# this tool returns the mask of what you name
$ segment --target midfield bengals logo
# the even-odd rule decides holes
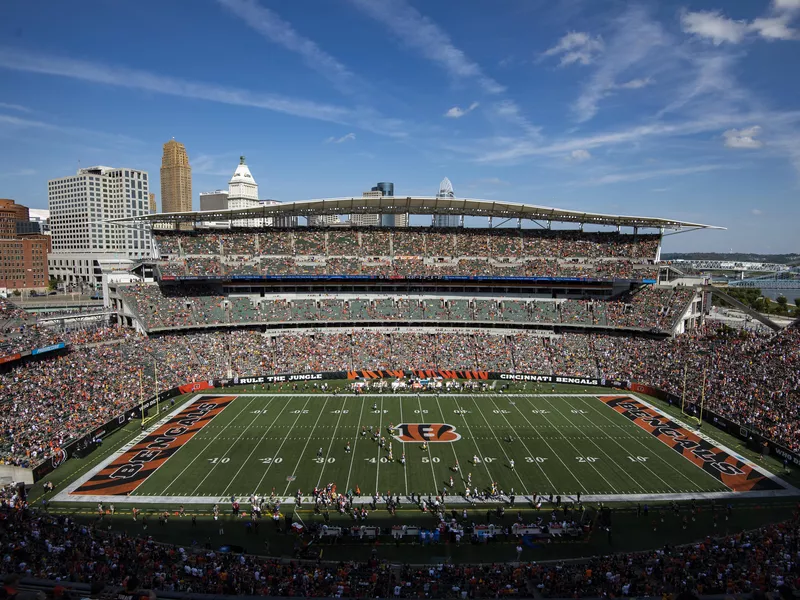
[[[393,437],[397,440],[403,442],[454,442],[462,438],[453,425],[437,423],[432,424],[412,423],[403,423],[396,426],[397,433]]]

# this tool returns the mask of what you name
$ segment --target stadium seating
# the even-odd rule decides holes
[[[291,317],[283,311],[275,314],[257,309],[256,305],[270,302],[254,297],[238,297],[236,302],[237,320],[231,320],[218,311],[226,298],[210,289],[199,286],[182,287],[134,284],[118,286],[118,291],[141,321],[146,330],[232,323],[271,323],[285,321],[324,321],[328,322],[424,320],[435,321],[529,323],[576,326],[592,326],[671,330],[677,318],[684,313],[694,293],[692,289],[647,288],[618,300],[541,300],[427,297],[416,299],[397,297],[346,298],[310,297],[291,300],[286,304],[291,310]],[[207,309],[212,312],[202,317],[198,313]]]
[[[260,274],[285,276],[318,274],[339,275],[449,276],[510,277],[515,276],[572,277],[598,279],[653,279],[657,275],[653,264],[658,246],[658,236],[583,232],[572,230],[491,230],[471,228],[440,230],[428,228],[355,228],[329,229],[300,228],[233,232],[206,231],[184,232],[156,232],[156,238],[161,256],[165,258],[159,265],[161,276],[209,276],[215,277],[256,275],[252,267],[260,260]]]
[[[687,396],[693,402],[704,396],[706,407],[742,425],[760,432],[794,450],[800,450],[800,328],[791,327],[776,335],[742,334],[711,330],[664,340],[588,334],[542,335],[493,331],[438,332],[434,330],[363,330],[348,333],[221,331],[183,335],[171,334],[148,338],[127,337],[117,344],[76,348],[62,356],[14,367],[0,376],[0,424],[5,435],[0,458],[13,464],[33,465],[49,456],[56,448],[137,402],[139,370],[152,370],[155,356],[160,387],[170,387],[189,381],[203,381],[227,375],[229,367],[235,375],[368,368],[454,368],[600,377],[645,382],[680,395],[685,375]],[[288,304],[282,301],[262,300],[258,312],[298,320],[317,319],[319,309],[313,301]],[[201,318],[178,297],[173,297],[174,305],[153,307],[149,317],[163,323],[181,324]],[[204,318],[226,320],[225,310],[216,307],[217,297],[202,297]],[[120,338],[119,329],[86,334],[81,342]],[[148,306],[147,286],[140,286],[134,297],[140,306]],[[231,313],[241,314],[243,304],[237,299]]]

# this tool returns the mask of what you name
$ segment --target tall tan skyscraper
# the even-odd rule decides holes
[[[157,207],[156,198],[155,194],[151,193],[149,195],[149,208],[151,213],[157,213]]]
[[[161,194],[162,212],[187,212],[192,210],[192,191],[191,168],[184,144],[178,142],[173,139],[164,144],[163,151],[161,173]]]

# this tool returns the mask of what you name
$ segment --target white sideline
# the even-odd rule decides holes
[[[581,500],[585,502],[648,502],[697,499],[722,499],[743,498],[752,499],[800,496],[800,491],[772,473],[698,430],[694,429],[675,417],[633,394],[609,392],[594,394],[482,394],[477,396],[499,397],[514,396],[592,397],[611,396],[631,398],[695,434],[741,461],[761,474],[779,484],[784,489],[742,492],[726,491],[712,492],[582,495]],[[102,495],[72,495],[71,493],[151,433],[187,407],[207,396],[217,396],[221,393],[211,394],[197,394],[188,402],[170,412],[66,487],[51,499],[55,502],[89,503],[198,505],[227,504],[231,497],[213,496],[128,496]],[[469,501],[461,496],[448,496],[444,498],[448,505],[480,505],[488,502],[473,499]],[[340,396],[374,396],[384,398],[395,396],[416,396],[416,394],[336,394]],[[365,496],[360,498],[354,498],[354,504],[369,504],[372,498]],[[530,502],[531,496],[519,495],[516,500],[520,505]],[[288,505],[294,502],[294,496],[280,498],[282,504]],[[271,396],[280,394],[234,394],[229,395],[244,396]],[[312,503],[311,496],[303,496],[303,504]],[[440,394],[444,396],[465,397],[461,394]],[[409,504],[410,500],[401,496],[402,504]],[[575,498],[571,496],[562,496],[562,501]],[[298,394],[282,394],[288,396],[298,396]]]

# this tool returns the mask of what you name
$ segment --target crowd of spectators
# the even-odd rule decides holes
[[[660,235],[634,235],[609,232],[586,232],[575,230],[553,230],[461,228],[454,230],[412,227],[392,229],[376,228],[326,229],[310,228],[257,230],[238,232],[201,231],[193,232],[155,232],[161,256],[216,255],[300,255],[373,257],[378,256],[402,256],[449,257],[458,256],[545,257],[620,258],[655,259]]]
[[[172,334],[147,338],[116,330],[97,330],[84,341],[93,342],[102,337],[128,336],[114,344],[77,346],[60,356],[22,364],[0,373],[0,461],[29,467],[48,457],[58,448],[139,402],[140,372],[148,382],[148,391],[156,384],[162,389],[193,381],[278,372],[332,371],[394,368],[489,370],[596,377],[643,382],[680,395],[685,382],[687,399],[694,403],[704,400],[704,407],[782,443],[794,451],[800,450],[800,329],[791,326],[777,335],[710,329],[661,340],[612,335],[508,333],[502,331],[462,332],[375,329],[262,333],[250,330],[216,331],[188,335]]]
[[[679,316],[683,314],[694,294],[691,288],[648,288],[617,300],[533,300],[513,299],[389,297],[345,298],[321,296],[287,301],[256,297],[227,298],[212,289],[199,286],[159,286],[155,284],[131,284],[117,288],[147,329],[236,324],[305,321],[347,322],[420,320],[441,322],[450,321],[537,323],[559,325],[615,327],[670,330]]]
[[[554,230],[476,229],[440,230],[428,228],[404,228],[391,230],[366,228],[333,230],[305,228],[294,230],[281,229],[239,232],[160,232],[155,236],[163,259],[158,265],[162,276],[298,275],[303,274],[412,276],[532,276],[597,278],[655,278],[656,271],[653,265],[658,245],[658,236]]]
[[[209,549],[185,548],[156,543],[151,537],[136,537],[109,531],[95,523],[78,522],[68,516],[55,516],[29,509],[17,496],[0,498],[0,550],[3,572],[17,576],[57,581],[64,590],[74,583],[93,584],[93,590],[120,587],[157,592],[140,592],[136,595],[156,597],[158,591],[269,596],[419,598],[544,597],[548,598],[679,597],[683,592],[692,595],[727,595],[776,593],[784,599],[800,588],[800,568],[798,558],[800,539],[800,518],[797,511],[789,521],[747,532],[711,538],[683,546],[666,546],[652,551],[614,554],[571,563],[520,561],[523,548],[518,540],[518,561],[492,564],[433,564],[426,566],[388,563],[375,557],[363,562],[286,561]]]

